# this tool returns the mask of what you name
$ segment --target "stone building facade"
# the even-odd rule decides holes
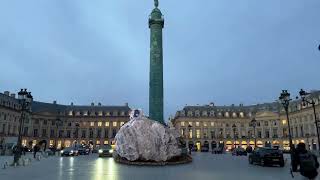
[[[212,103],[202,106],[185,106],[182,110],[178,111],[172,121],[173,125],[180,131],[181,135],[185,138],[188,145],[197,147],[198,150],[205,146],[210,149],[223,145],[228,150],[240,146],[245,147],[250,146],[254,147],[254,138],[256,135],[256,145],[260,147],[267,146],[277,146],[283,149],[289,149],[288,128],[285,112],[281,104],[274,102],[248,106],[241,105],[237,106],[233,105],[229,106],[216,106]],[[313,109],[311,105],[307,106],[303,106],[300,100],[295,100],[290,103],[289,112],[289,118],[292,136],[294,145],[300,142],[308,143],[310,149],[318,149],[317,138]],[[319,120],[320,115],[320,91],[314,91],[309,98],[316,102],[316,113]],[[254,128],[251,124],[252,118],[256,118],[255,136],[254,133]]]
[[[122,106],[105,106],[100,104],[96,105],[92,104],[88,106],[79,106],[72,103],[69,105],[65,105],[57,104],[55,100],[53,103],[48,103],[33,101],[31,105],[31,112],[27,114],[22,127],[22,144],[27,146],[34,145],[40,141],[45,140],[49,146],[58,148],[71,146],[77,144],[91,144],[93,147],[105,144],[114,144],[114,137],[122,125],[128,122],[130,109],[127,103]],[[18,129],[19,129],[21,110],[21,106],[19,101],[14,95],[6,91],[5,93],[0,93],[0,140],[6,137],[16,137],[19,133]]]

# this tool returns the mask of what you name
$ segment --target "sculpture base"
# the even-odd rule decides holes
[[[122,164],[130,165],[141,166],[160,166],[173,165],[177,165],[191,163],[192,161],[192,157],[188,155],[183,156],[175,157],[167,161],[158,161],[160,162],[154,161],[138,161],[140,160],[133,161],[129,161],[125,158],[123,158],[116,154],[115,153],[113,159],[114,157],[115,162]]]

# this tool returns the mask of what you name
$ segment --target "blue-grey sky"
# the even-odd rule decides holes
[[[308,89],[320,89],[319,79],[320,53],[317,49],[320,39],[320,0],[270,0],[266,1],[248,0],[203,0],[199,1],[189,0],[160,0],[160,8],[165,16],[164,41],[164,63],[165,111],[166,117],[186,105],[207,104],[214,101],[216,105],[249,104],[274,101],[279,95],[281,89],[289,89],[294,95],[302,87]],[[22,86],[31,90],[36,100],[48,102],[55,100],[63,104],[87,104],[100,102],[105,105],[121,105],[128,102],[131,107],[139,107],[148,112],[149,50],[149,39],[148,18],[153,6],[153,0],[131,1],[127,0],[97,0],[93,1],[81,0],[30,0],[26,1],[16,0],[2,0],[0,4],[0,90],[18,91]]]

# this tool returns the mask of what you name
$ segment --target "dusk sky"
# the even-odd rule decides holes
[[[277,99],[282,89],[287,89],[295,96],[301,87],[308,90],[320,89],[319,73],[320,63],[320,52],[317,48],[320,43],[320,0],[270,0],[266,1],[248,0],[203,0],[199,1],[183,0],[159,0],[159,6],[165,18],[164,36],[164,78],[165,112],[166,118],[187,105],[206,104],[213,102],[217,105],[228,105],[242,103],[246,105],[273,101]],[[0,2],[0,91],[16,92],[21,88],[28,88],[37,101],[51,102],[55,100],[63,105],[73,102],[77,105],[88,105],[92,102],[100,102],[104,105],[123,105],[128,101],[130,108],[142,108],[148,115],[149,71],[149,38],[148,17],[153,7],[153,0],[97,0],[93,1],[83,0],[30,0],[26,1],[16,0],[5,0]]]

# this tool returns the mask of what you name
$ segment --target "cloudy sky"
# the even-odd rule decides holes
[[[320,0],[270,0],[266,1],[248,0],[183,0],[160,0],[160,8],[165,16],[164,49],[165,113],[167,117],[185,105],[207,104],[214,101],[216,105],[249,104],[275,101],[282,89],[287,89],[295,95],[301,87],[308,89],[320,89],[319,79],[320,53],[317,47],[320,42]],[[131,107],[143,108],[148,114],[149,32],[147,21],[153,6],[153,0],[97,0],[93,1],[81,0],[30,0],[26,1],[16,0],[2,0],[0,4],[0,91],[17,91],[23,86],[32,91],[35,100],[49,102],[55,100],[63,104],[87,104],[100,102],[105,105],[122,105],[127,101]]]

